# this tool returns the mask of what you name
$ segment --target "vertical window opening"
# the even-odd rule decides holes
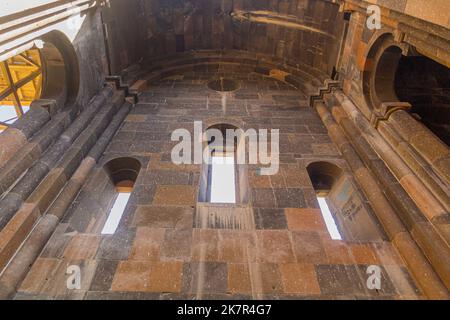
[[[323,218],[330,236],[334,240],[343,240],[343,239],[328,201],[328,197],[331,191],[342,174],[342,170],[335,165],[327,162],[316,162],[310,164],[307,168],[312,184],[315,190],[317,199],[320,207]]]
[[[322,194],[318,193],[317,197],[320,208],[328,231],[330,235],[333,240],[343,240],[343,239],[339,231],[335,220],[328,205],[326,197]]]
[[[110,212],[107,220],[102,231],[102,235],[111,235],[115,233],[118,227],[131,195],[131,192],[119,192],[119,193],[116,199]]]
[[[108,217],[102,230],[102,235],[111,235],[115,233],[119,226],[133,191],[134,186],[140,171],[141,165],[139,161],[133,158],[118,158],[108,162],[105,166],[105,170],[109,175],[113,184],[114,184],[117,194],[111,209],[108,214]]]
[[[213,203],[236,203],[236,193],[235,158],[234,154],[215,153],[212,157],[211,162],[210,192],[210,201]]]

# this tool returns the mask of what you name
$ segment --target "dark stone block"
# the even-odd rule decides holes
[[[306,207],[306,203],[302,189],[294,188],[284,188],[282,189],[275,189],[273,190],[275,194],[277,206],[279,208],[302,208]]]
[[[329,295],[356,295],[363,296],[367,295],[365,280],[361,278],[355,266],[335,265],[317,265],[316,267],[317,277],[322,294]]]
[[[36,188],[42,180],[49,172],[49,168],[46,164],[39,161],[29,169],[26,173],[20,180],[18,184],[13,188],[11,192],[17,194],[21,196],[23,200],[26,200]]]
[[[30,111],[16,121],[11,127],[20,130],[28,139],[34,135],[38,131],[50,120],[50,116],[49,112],[45,109],[41,107],[32,107]]]
[[[92,280],[91,285],[89,290],[94,291],[109,291],[111,287],[118,264],[118,261],[110,260],[99,260],[94,276]]]
[[[9,193],[1,200],[0,205],[0,230],[2,230],[7,224],[16,212],[20,207],[23,201],[21,197],[17,194],[13,193]]]
[[[381,290],[373,289],[375,290],[369,290],[366,285],[366,290],[370,296],[375,297],[381,297],[394,296],[398,294],[384,267],[380,265],[381,273]],[[370,275],[366,273],[370,265],[357,265],[356,268],[359,273],[365,286],[367,281]]]
[[[156,190],[156,185],[146,185],[142,184],[140,185],[136,185],[131,196],[129,200],[129,204],[138,205],[148,205],[152,204]]]
[[[170,185],[190,185],[190,173],[188,172],[175,171],[161,170],[153,170],[146,174],[144,181],[145,184]]]
[[[285,215],[283,209],[256,209],[255,212],[255,221],[257,229],[269,229],[276,230],[287,229],[287,223]]]
[[[272,208],[276,207],[275,198],[274,193],[272,189],[253,189],[252,192],[252,202],[254,207],[267,208]]]
[[[131,229],[127,230],[119,230],[113,235],[109,236],[105,236],[101,244],[97,254],[97,259],[116,260],[124,260],[128,259],[134,240],[135,236],[135,230]]]

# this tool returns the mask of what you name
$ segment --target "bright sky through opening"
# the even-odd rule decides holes
[[[102,234],[105,235],[111,235],[115,233],[119,225],[121,219],[124,212],[129,199],[132,193],[119,193],[119,194],[113,206],[103,229]]]
[[[233,156],[213,156],[212,159],[211,192],[211,203],[236,203],[235,180],[235,160]]]
[[[333,240],[342,240],[342,237],[338,229],[335,221],[332,215],[328,205],[325,197],[317,197],[327,228],[329,233]]]

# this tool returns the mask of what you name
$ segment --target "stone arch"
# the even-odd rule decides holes
[[[322,192],[326,191],[329,192],[340,178],[343,174],[343,170],[335,164],[328,162],[321,161],[310,163],[307,167],[307,171],[310,177],[313,186],[316,192]]]
[[[432,132],[450,147],[450,68],[418,53],[406,56],[402,56],[399,61],[395,76],[394,86],[395,92],[400,101],[409,103],[412,107],[410,112],[418,119]]]
[[[121,158],[116,158],[109,161],[103,166],[104,169],[110,178],[116,189],[127,189],[132,190],[137,179],[139,175],[142,165],[140,161],[135,158],[129,157],[119,157]]]
[[[43,42],[43,46],[41,50],[43,61],[43,86],[41,99],[49,99],[56,100],[59,107],[72,104],[76,101],[78,94],[80,83],[80,76],[78,60],[74,47],[68,38],[60,31],[54,30],[38,38]]]
[[[363,74],[363,93],[367,103],[372,109],[380,107],[383,102],[394,102],[398,100],[395,90],[395,81],[396,71],[401,57],[409,51],[409,45],[396,42],[393,35],[390,32],[376,33],[366,56]]]

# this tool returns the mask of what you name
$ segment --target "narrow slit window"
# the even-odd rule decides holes
[[[211,161],[210,192],[210,203],[236,203],[236,192],[235,159],[234,155],[213,155]]]
[[[322,196],[317,196],[318,201],[321,209],[322,215],[326,224],[326,226],[330,235],[333,240],[342,240],[342,237],[339,231],[335,220],[332,214],[327,202],[326,197]]]
[[[122,192],[118,194],[118,195],[110,212],[107,220],[102,231],[102,235],[111,235],[115,233],[118,227],[126,207],[132,193],[126,192]]]

